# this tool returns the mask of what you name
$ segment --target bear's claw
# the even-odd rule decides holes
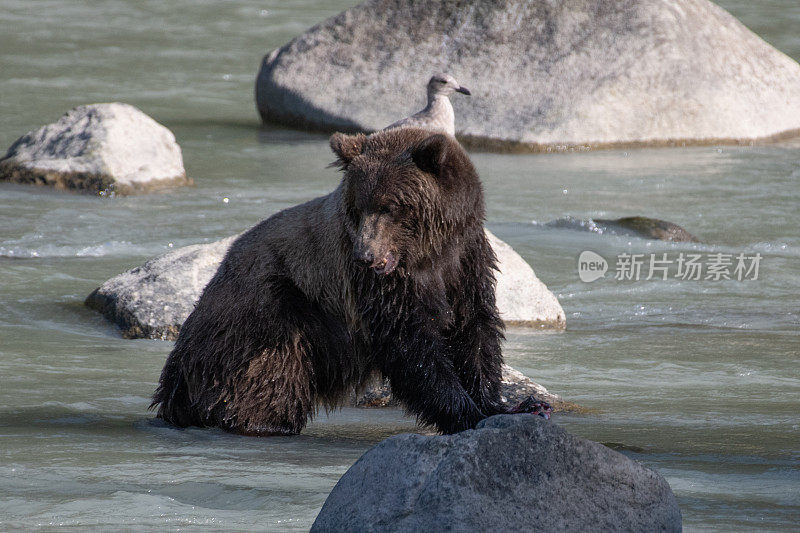
[[[552,413],[552,407],[547,401],[539,400],[535,397],[531,395],[509,411],[513,414],[524,413],[535,414],[549,420]]]

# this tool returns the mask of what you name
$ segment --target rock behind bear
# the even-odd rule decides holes
[[[263,120],[321,129],[376,130],[418,108],[419,85],[435,70],[445,69],[472,90],[471,98],[453,100],[458,136],[473,146],[504,151],[555,151],[595,147],[735,143],[797,135],[800,128],[800,65],[745,27],[716,3],[706,0],[563,0],[557,1],[367,0],[313,27],[264,57],[256,82],[256,102]]]

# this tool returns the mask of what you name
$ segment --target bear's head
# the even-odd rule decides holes
[[[331,148],[338,157],[334,164],[344,171],[342,187],[345,224],[353,245],[353,259],[381,274],[397,273],[403,275],[438,264],[446,264],[447,259],[457,256],[473,232],[482,231],[484,208],[482,188],[473,164],[459,143],[451,136],[414,128],[398,128],[368,135],[348,135],[337,133],[330,138]]]

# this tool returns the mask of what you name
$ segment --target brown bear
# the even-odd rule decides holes
[[[276,213],[236,239],[183,327],[163,370],[153,401],[161,418],[177,426],[212,426],[247,435],[299,434],[320,404],[332,409],[376,371],[389,379],[393,394],[422,422],[448,434],[471,428],[487,416],[506,412],[537,411],[550,407],[531,400],[514,410],[504,407],[500,393],[503,328],[495,303],[495,257],[483,230],[484,202],[481,184],[469,157],[453,137],[417,129],[395,129],[366,136],[334,134],[329,142],[345,175],[333,193]]]

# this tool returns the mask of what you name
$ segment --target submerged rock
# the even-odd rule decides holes
[[[129,194],[191,183],[184,170],[181,151],[170,131],[133,106],[120,103],[108,103],[81,106],[68,111],[59,121],[28,133],[17,140],[0,161],[0,180],[51,186],[57,189],[94,193],[102,195]]]
[[[149,261],[142,265],[108,280],[87,297],[86,305],[102,313],[120,327],[125,338],[155,338],[172,340],[176,338],[181,325],[192,311],[203,290],[237,236],[233,236],[217,242],[184,247]],[[501,317],[509,324],[560,329],[565,328],[565,314],[557,299],[536,276],[530,266],[508,245],[487,231],[487,235],[497,255],[501,272],[497,276],[497,299]]]
[[[546,401],[552,406],[554,412],[575,412],[584,413],[590,411],[574,403],[565,401],[558,395],[551,393],[544,387],[508,365],[503,365],[501,393],[506,404],[512,406],[516,406],[530,396],[534,396],[538,399]],[[391,395],[391,387],[388,381],[375,376],[360,393],[355,391],[351,394],[349,405],[356,407],[378,408],[401,405],[394,401]]]
[[[638,216],[634,217],[625,217],[617,219],[578,219],[571,217],[566,217],[545,224],[550,227],[572,229],[583,231],[588,231],[600,234],[627,235],[650,239],[677,242],[700,242],[700,240],[680,226],[670,222],[646,217]]]
[[[526,415],[494,416],[481,422],[476,429],[449,436],[398,435],[383,441],[365,453],[341,478],[328,497],[312,527],[311,532],[344,531],[375,531],[406,532],[447,530],[452,531],[649,531],[680,532],[682,527],[681,513],[670,487],[661,475],[600,444],[577,437],[538,416]]]
[[[611,232],[623,233],[628,232],[635,235],[650,239],[678,242],[701,242],[696,237],[678,225],[666,221],[644,217],[625,217],[613,220],[595,219],[594,221],[597,225],[607,227],[606,231]]]
[[[800,127],[800,65],[756,36],[726,11],[707,0],[671,0],[529,2],[525,0],[494,2],[443,0],[369,0],[327,20],[265,56],[256,81],[256,103],[263,120],[325,130],[378,130],[420,108],[425,98],[419,87],[435,71],[447,70],[472,90],[472,98],[454,101],[458,136],[468,145],[504,150],[555,150],[575,147],[739,142],[797,134]]]

